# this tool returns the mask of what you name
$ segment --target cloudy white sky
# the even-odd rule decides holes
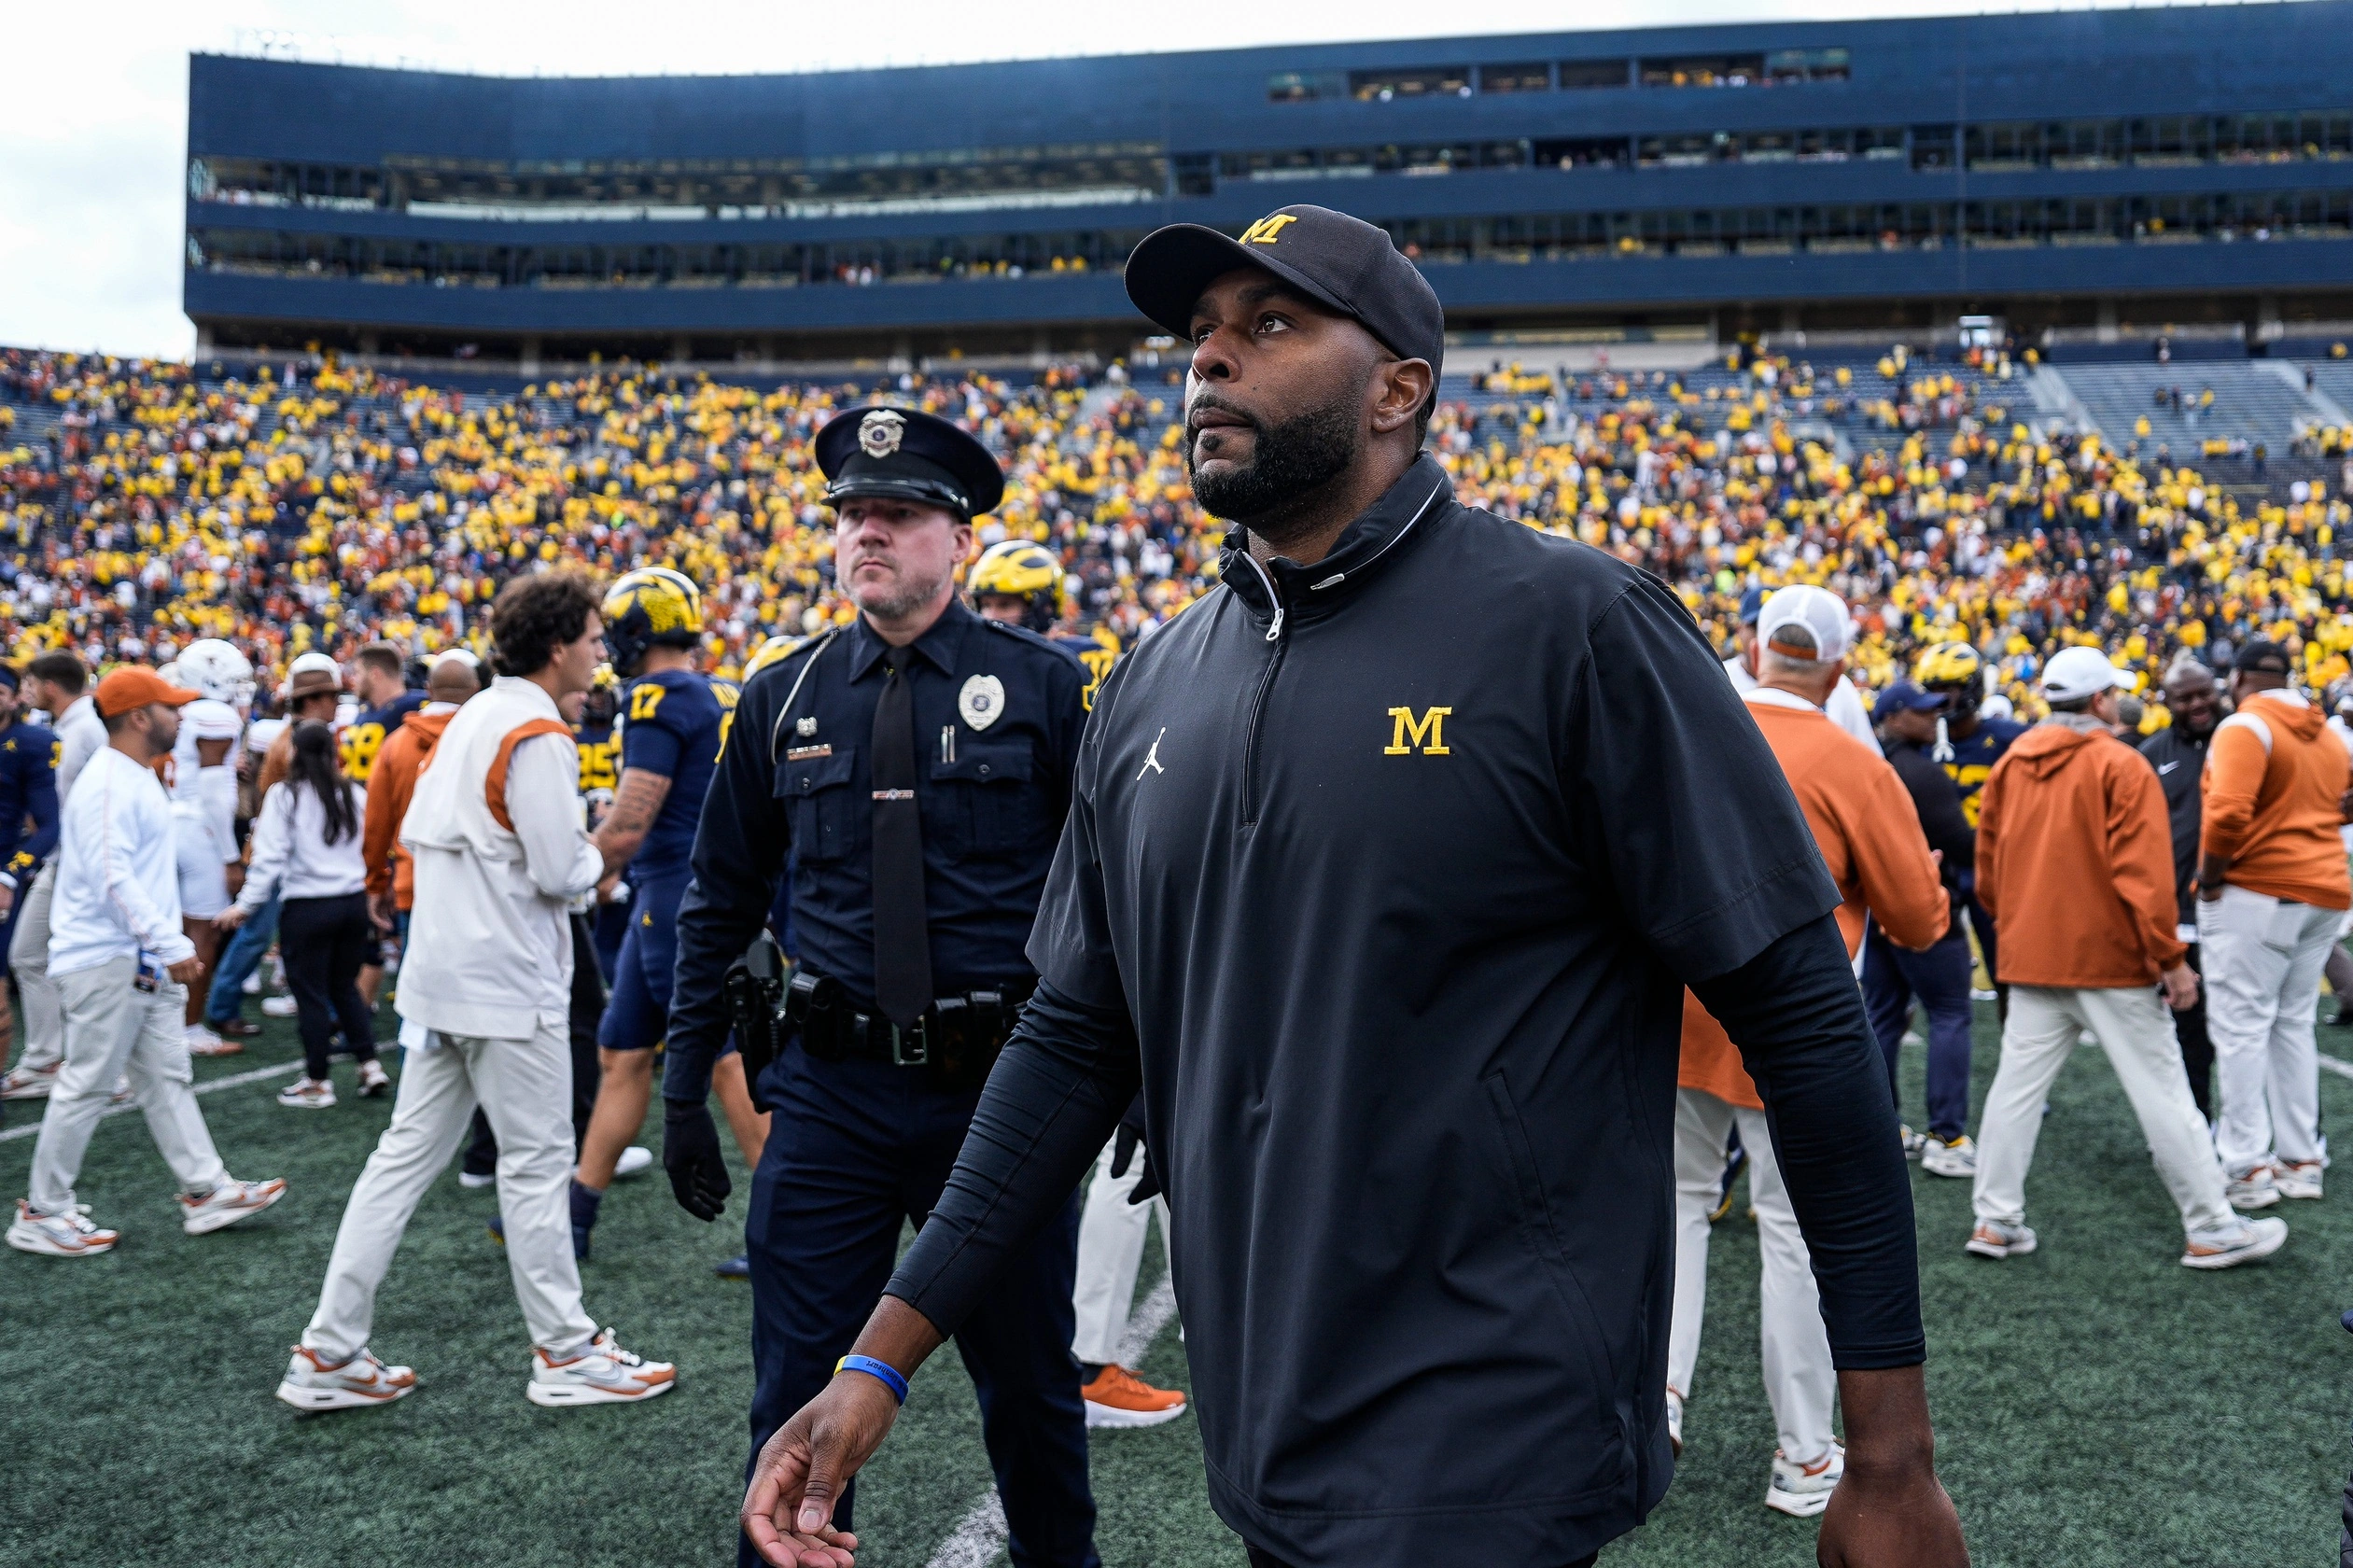
[[[870,5],[705,0],[692,7],[647,6],[640,0],[574,0],[559,7],[489,0],[48,0],[13,7],[6,27],[11,69],[0,125],[0,343],[185,357],[194,336],[179,307],[187,56],[192,52],[256,52],[263,34],[291,40],[301,57],[515,75],[752,72],[1427,35],[1473,22],[1473,14],[1397,0],[1198,0],[1181,7],[1077,0],[894,0]],[[1784,18],[1823,19],[2056,7],[1926,0],[1590,0],[1572,8],[1553,0],[1489,0],[1474,12],[1477,31],[1497,33]]]

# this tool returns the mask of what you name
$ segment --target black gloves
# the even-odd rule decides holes
[[[678,1203],[694,1217],[709,1223],[720,1215],[732,1190],[714,1120],[706,1102],[666,1099],[663,1159]]]

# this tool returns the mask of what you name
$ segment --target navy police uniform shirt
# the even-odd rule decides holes
[[[1441,465],[1425,455],[1312,567],[1227,551],[1221,587],[1176,616],[1113,667],[1088,722],[1069,819],[1029,950],[1049,994],[1133,1028],[1154,1157],[1175,1213],[1173,1273],[1187,1330],[1212,1504],[1237,1532],[1289,1561],[1531,1564],[1569,1562],[1635,1524],[1663,1495],[1672,1470],[1660,1401],[1674,1271],[1674,1131],[1684,986],[1727,974],[1835,910],[1840,899],[1784,775],[1681,602],[1660,582],[1603,553],[1457,505]],[[1890,1184],[1885,1246],[1817,1251],[1829,1339],[1846,1366],[1922,1353],[1907,1196]],[[965,1302],[927,1294],[959,1258],[996,1253],[948,1243],[914,1249],[889,1289],[945,1325]],[[1879,1088],[1859,1004],[1839,1071]],[[975,1125],[1020,1085],[1026,1057],[994,1072]],[[1796,1171],[1820,1127],[1789,1122],[1783,1143]],[[1839,1134],[1872,1127],[1865,1101]]]
[[[842,985],[859,1008],[872,1010],[873,941],[871,742],[888,646],[861,619],[766,666],[745,686],[733,732],[711,788],[678,923],[678,963],[665,1095],[697,1101],[707,1097],[710,1065],[729,1029],[721,986],[725,971],[770,919],[777,878],[791,860],[791,929],[804,966]],[[898,656],[909,669],[932,975],[941,995],[1031,976],[1025,950],[1068,804],[1071,775],[1086,716],[1081,697],[1087,673],[1076,658],[1032,632],[989,622],[952,601],[936,623]]]
[[[671,786],[627,873],[632,888],[646,888],[683,876],[693,854],[696,828],[721,749],[722,728],[733,707],[736,688],[689,669],[673,669],[639,677],[624,693],[619,721],[621,771],[641,770],[671,779]]]
[[[411,689],[384,706],[362,712],[340,735],[340,750],[344,772],[355,782],[365,785],[371,776],[377,755],[389,736],[401,727],[409,714],[422,707],[427,697],[424,692]]]

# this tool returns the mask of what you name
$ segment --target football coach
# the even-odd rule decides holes
[[[1774,759],[1682,604],[1660,582],[1600,552],[1460,506],[1422,442],[1444,343],[1440,303],[1380,229],[1304,204],[1269,214],[1236,241],[1197,225],[1161,228],[1132,253],[1125,283],[1142,313],[1192,344],[1184,447],[1200,506],[1234,524],[1212,592],[1115,665],[1099,694],[1029,952],[1042,982],[987,1085],[955,1172],[855,1347],[910,1377],[1069,1197],[1140,1085],[1168,1202],[1212,1503],[1262,1568],[1572,1568],[1645,1519],[1673,1475],[1663,1396],[1673,1273],[1673,1135],[1682,987],[1688,985],[1736,1043],[1761,1093],[1815,1273],[1845,1415],[1847,1469],[1820,1528],[1818,1560],[1853,1568],[1946,1568],[1968,1561],[1956,1517],[1934,1473],[1910,1191],[1884,1072],[1832,912],[1840,900]],[[771,1438],[756,1464],[742,1523],[770,1562],[844,1568],[855,1541],[829,1527],[831,1503],[894,1421],[892,1380],[847,1366]]]

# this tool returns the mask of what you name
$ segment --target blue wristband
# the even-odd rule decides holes
[[[882,1381],[892,1393],[897,1403],[903,1406],[908,1394],[908,1384],[897,1370],[882,1360],[851,1353],[839,1359],[834,1369],[836,1377],[845,1371],[863,1372]]]

